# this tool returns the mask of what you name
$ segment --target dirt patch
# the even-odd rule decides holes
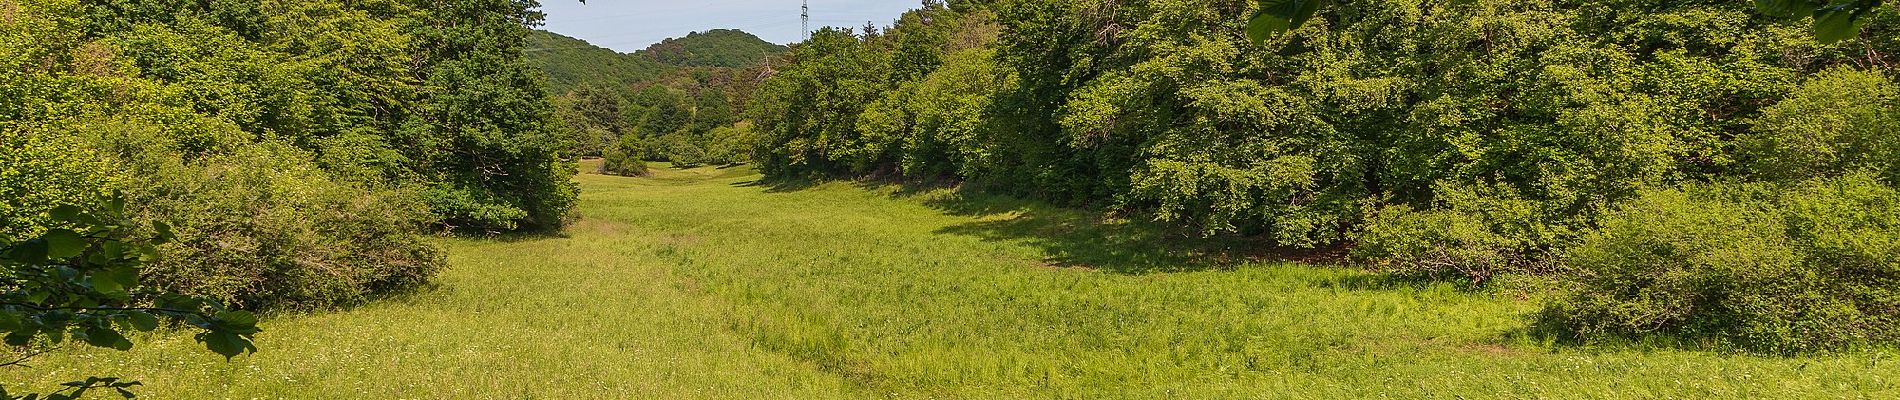
[[[599,233],[604,235],[613,236],[617,236],[625,234],[629,226],[623,223],[598,219],[583,219],[572,225],[574,229],[582,231]]]
[[[1066,260],[1052,257],[1043,259],[1038,265],[1043,268],[1057,270],[1068,270],[1088,272],[1097,272],[1100,270],[1095,266],[1073,260]]]
[[[0,0],[0,20],[9,25],[16,24],[20,14],[20,7],[12,0]]]
[[[1472,344],[1459,347],[1461,350],[1474,353],[1478,353],[1496,356],[1501,356],[1510,355],[1516,352],[1502,345],[1494,344]]]

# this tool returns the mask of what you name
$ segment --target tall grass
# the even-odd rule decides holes
[[[277,316],[265,321],[258,354],[229,362],[187,351],[190,338],[158,335],[133,353],[76,350],[43,356],[33,368],[0,370],[0,382],[48,385],[97,371],[145,381],[147,398],[1371,398],[1890,398],[1900,395],[1893,351],[1872,351],[1793,358],[1754,357],[1637,344],[1589,348],[1559,344],[1527,331],[1537,300],[1463,291],[1450,285],[1393,280],[1349,269],[1263,261],[1244,255],[1249,244],[1183,240],[1165,229],[1002,198],[861,184],[771,185],[744,168],[657,169],[653,178],[582,176],[584,219],[565,236],[448,240],[449,266],[431,289],[344,312]]]

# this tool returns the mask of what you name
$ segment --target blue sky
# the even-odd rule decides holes
[[[755,34],[770,42],[785,44],[800,41],[800,0],[589,0],[585,5],[576,0],[541,0],[548,19],[544,29],[624,52],[639,50],[666,38],[683,36],[690,32],[724,28],[739,29]],[[827,26],[858,27],[869,21],[881,26],[888,25],[903,12],[920,6],[921,0],[811,0],[812,29]]]

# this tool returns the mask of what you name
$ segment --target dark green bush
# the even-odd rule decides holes
[[[644,176],[649,173],[648,167],[642,157],[646,145],[636,137],[630,135],[621,137],[617,144],[604,150],[603,155],[603,163],[600,172],[604,174],[624,176]]]
[[[1757,351],[1780,353],[1825,350],[1900,338],[1900,192],[1878,181],[1872,174],[1864,173],[1794,184],[1715,185],[1681,190],[1651,190],[1604,218],[1601,228],[1568,253],[1577,275],[1571,293],[1545,310],[1547,318],[1581,336],[1661,334],[1703,339]]]

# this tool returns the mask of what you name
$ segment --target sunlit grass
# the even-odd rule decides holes
[[[4,382],[46,385],[96,373],[144,380],[143,395],[152,398],[1295,398],[1760,398],[1764,397],[1885,398],[1900,396],[1891,352],[1865,352],[1795,358],[1773,358],[1654,348],[1577,348],[1522,333],[1535,301],[1459,290],[1451,285],[1394,281],[1349,269],[1246,261],[1243,244],[1185,240],[1152,227],[1002,198],[847,183],[795,186],[761,185],[747,168],[656,169],[654,178],[584,177],[584,218],[564,237],[448,240],[452,266],[432,289],[351,310],[269,318],[257,354],[229,362],[192,350],[186,337],[151,337],[132,353],[75,349],[42,357],[29,369],[4,370]]]

